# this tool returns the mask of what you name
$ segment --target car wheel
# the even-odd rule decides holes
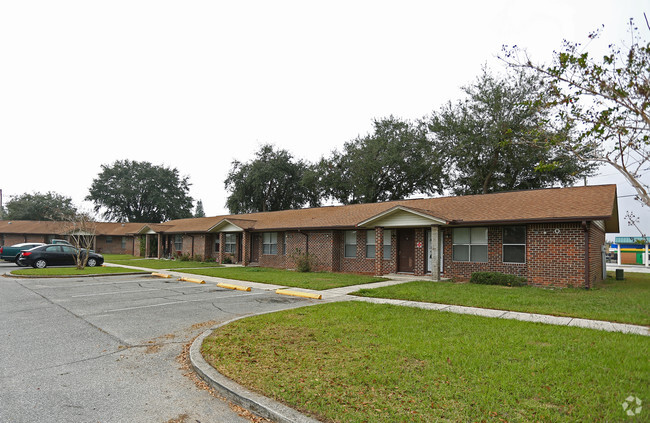
[[[47,262],[43,259],[39,259],[35,261],[33,266],[40,269],[44,268],[47,266]]]
[[[20,253],[17,255],[16,255],[13,262],[18,265],[18,261],[20,257]]]
[[[93,258],[89,258],[87,262],[87,266],[90,267],[94,267],[98,264],[97,263],[96,259]]]

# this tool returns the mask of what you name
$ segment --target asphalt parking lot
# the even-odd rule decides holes
[[[233,291],[219,288],[213,283],[199,284],[139,275],[106,277],[29,279],[0,277],[0,335],[2,342],[0,385],[0,422],[165,422],[185,416],[186,422],[243,422],[247,421],[231,410],[227,404],[198,388],[184,373],[176,359],[185,344],[212,325],[240,316],[307,305],[314,301],[278,295],[270,291],[255,289],[250,292]],[[15,265],[1,262],[0,274],[16,269]]]

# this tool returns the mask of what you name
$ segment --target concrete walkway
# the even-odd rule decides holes
[[[348,295],[361,289],[371,289],[395,285],[417,280],[424,280],[428,278],[408,275],[386,275],[390,280],[366,284],[342,287],[318,291],[301,288],[289,287],[291,290],[308,293],[320,294],[325,302],[346,301],[358,301],[379,304],[388,304],[432,310],[494,318],[510,319],[531,322],[565,326],[586,328],[611,332],[618,332],[650,336],[650,328],[644,326],[578,318],[502,310],[454,305],[390,299],[363,297]],[[242,281],[236,281],[229,279],[205,276],[199,276],[207,282],[214,283],[221,282],[248,286],[252,289],[265,290],[274,290],[288,287],[279,285]],[[163,271],[175,277],[198,277],[191,274],[183,273],[181,269]],[[149,271],[152,269],[121,265],[116,266]],[[639,271],[626,267],[626,272]]]

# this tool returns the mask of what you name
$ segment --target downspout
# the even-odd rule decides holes
[[[590,279],[589,252],[589,230],[587,221],[582,221],[582,226],[584,230],[585,255],[585,286],[586,290],[591,288]]]

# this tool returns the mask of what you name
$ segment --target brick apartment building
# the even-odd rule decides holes
[[[50,243],[54,239],[61,239],[70,240],[71,233],[75,231],[69,222],[43,221],[20,221],[0,220],[0,245],[11,245],[28,242]],[[99,253],[126,254],[139,254],[140,240],[133,234],[142,228],[143,223],[124,223],[96,222],[95,227],[95,237],[92,249]]]
[[[603,248],[606,232],[619,232],[616,185],[545,189],[469,196],[406,200],[371,204],[363,204],[174,220],[160,224],[142,226],[134,235],[144,236],[147,256],[161,257],[179,254],[265,267],[294,268],[296,254],[309,253],[315,257],[318,269],[329,271],[370,273],[380,275],[398,272],[463,279],[468,279],[474,271],[497,271],[526,277],[529,283],[542,286],[587,287],[602,279],[604,272]]]

